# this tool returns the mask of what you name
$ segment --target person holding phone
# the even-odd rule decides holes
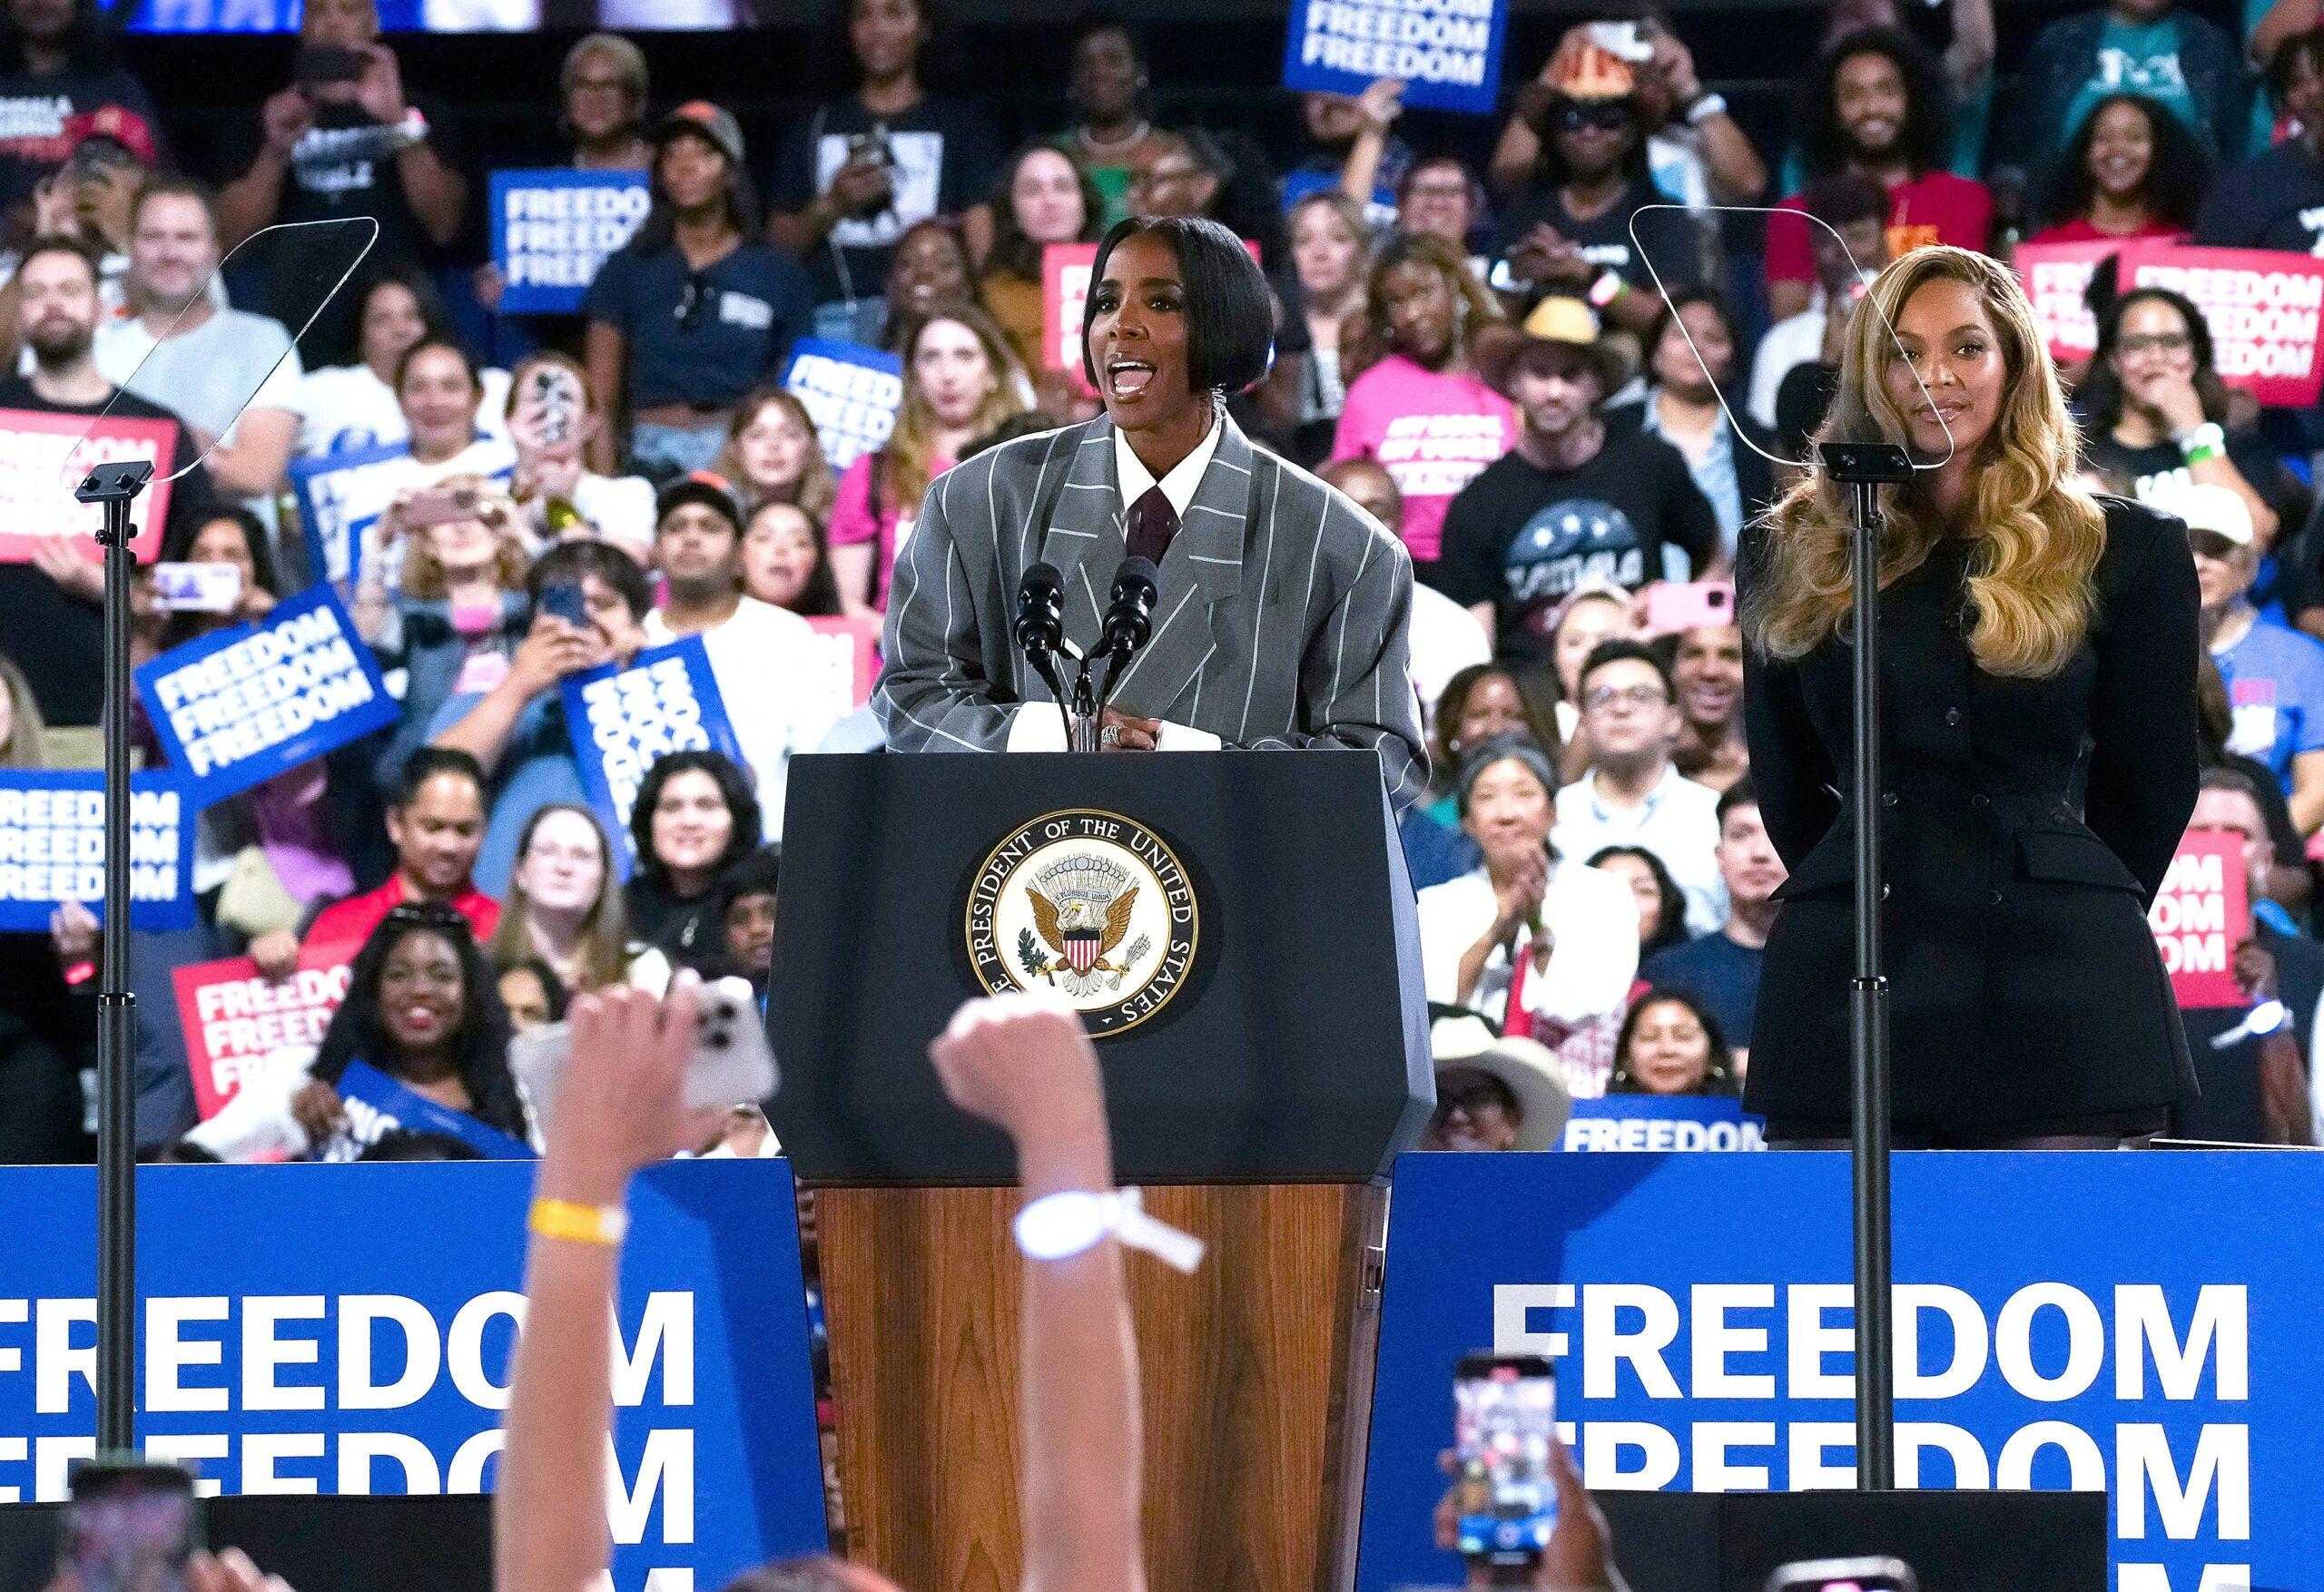
[[[395,52],[382,43],[376,0],[308,0],[301,12],[293,83],[265,98],[255,123],[243,124],[225,169],[240,172],[218,194],[221,241],[231,249],[271,224],[367,216],[379,223],[370,264],[426,262],[454,240],[470,194],[451,110],[431,95],[408,93]],[[267,280],[277,285],[256,308],[297,326],[315,309],[310,276],[337,277],[310,251],[348,254],[346,241],[290,235],[270,240]],[[350,340],[355,306],[343,295],[325,310],[312,334],[321,348],[340,347]]]
[[[653,485],[640,476],[605,476],[587,468],[586,452],[607,424],[594,401],[584,366],[568,355],[547,349],[525,357],[509,374],[505,421],[517,454],[510,491],[529,526],[531,540],[540,543],[589,536],[612,542],[643,564],[651,563],[655,507]]]
[[[2186,525],[2140,504],[2089,495],[2073,476],[2079,444],[2031,304],[2009,268],[1969,251],[1933,245],[1897,259],[1869,290],[1876,314],[1854,317],[1827,437],[1893,437],[1930,463],[1905,485],[1880,488],[1887,531],[1883,564],[1885,906],[1896,1132],[1899,1147],[2111,1148],[2159,1133],[2194,1087],[2193,1067],[2144,909],[2160,888],[2196,797],[2199,589]],[[1790,872],[1763,959],[1745,1108],[1768,1117],[1769,1142],[1846,1143],[1850,1104],[1849,968],[1855,931],[1849,663],[1851,513],[1846,486],[1818,472],[1794,485],[1747,555],[1745,700],[1752,768],[1767,830]]]
[[[905,229],[938,215],[960,218],[972,264],[981,264],[992,246],[992,213],[988,199],[1001,155],[997,140],[982,113],[966,103],[927,93],[921,64],[935,35],[935,18],[916,0],[844,0],[832,10],[844,33],[846,56],[860,74],[855,93],[819,106],[781,147],[770,201],[769,238],[806,267],[812,278],[817,334],[874,347],[891,311],[881,293]]]
[[[504,678],[487,689],[456,694],[438,710],[428,730],[433,744],[468,752],[492,780],[491,816],[477,865],[477,878],[488,894],[503,893],[517,857],[518,838],[536,811],[555,801],[584,806],[587,801],[557,687],[566,676],[613,662],[628,663],[647,643],[642,623],[652,605],[652,588],[646,575],[627,555],[603,541],[562,542],[538,557],[526,579],[534,616]]]
[[[36,225],[26,230],[38,190],[52,182],[77,151],[75,138],[113,140],[144,167],[170,162],[161,119],[144,85],[118,60],[115,24],[97,0],[13,0],[6,7],[5,45],[0,45],[0,123],[16,131],[0,138],[0,208],[18,241],[53,230]]]

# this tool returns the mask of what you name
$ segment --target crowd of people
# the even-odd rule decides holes
[[[1917,246],[2153,241],[2324,254],[2324,33],[2314,0],[2254,1],[2242,41],[2176,0],[2107,0],[2047,24],[2017,59],[1997,59],[1992,0],[1832,4],[1787,125],[1748,127],[1722,93],[1713,32],[1646,5],[1578,15],[1538,61],[1513,61],[1490,149],[1420,142],[1398,83],[1301,96],[1280,144],[1178,116],[1134,25],[1094,14],[1075,26],[1063,125],[1000,130],[994,108],[929,86],[930,0],[842,0],[852,76],[755,152],[731,111],[655,78],[638,42],[593,34],[565,53],[555,106],[575,170],[644,170],[651,211],[566,316],[501,314],[507,280],[459,253],[485,183],[451,106],[409,84],[370,0],[312,0],[300,45],[340,64],[267,94],[217,171],[178,171],[165,113],[121,64],[93,4],[11,0],[0,8],[0,93],[63,106],[60,133],[0,138],[0,358],[14,361],[0,409],[176,423],[162,562],[231,566],[231,612],[181,609],[140,569],[133,644],[141,663],[332,583],[399,702],[396,723],[200,813],[193,929],[134,935],[143,1150],[202,1155],[239,1139],[200,1125],[169,970],[244,953],[265,978],[344,966],[351,982],[290,1100],[300,1155],[352,1155],[336,1070],[358,1054],[421,1093],[513,1135],[538,1134],[507,1074],[508,1037],[613,985],[661,990],[678,968],[768,983],[789,757],[877,744],[878,726],[801,690],[816,620],[877,619],[931,482],[986,447],[1097,413],[1084,370],[1044,336],[1044,250],[1094,241],[1122,217],[1209,216],[1249,241],[1270,289],[1271,357],[1230,410],[1253,443],[1324,477],[1403,541],[1415,575],[1408,633],[1431,768],[1400,822],[1444,1054],[1432,1144],[1500,1148],[1538,1144],[1544,1094],[1735,1095],[1748,1066],[1758,961],[1785,874],[1759,813],[1746,738],[1737,565],[1816,435],[1870,275]],[[2230,1011],[2189,1014],[2214,1066],[2277,1069],[2259,1137],[2304,1139],[2319,968],[2310,848],[2324,821],[2324,550],[2309,484],[2320,411],[2263,408],[2222,378],[2216,333],[2191,300],[2094,275],[2095,353],[2067,369],[2090,486],[2162,506],[2189,524],[2203,597],[2209,785],[2195,824],[2246,836],[2256,926],[2236,963],[2252,1001],[2282,997],[2297,1076]],[[46,935],[0,935],[0,1158],[84,1158],[94,1017],[90,903],[67,903]],[[0,759],[15,768],[94,767],[100,727],[98,566],[58,541],[0,570]],[[703,639],[741,754],[683,753],[648,772],[624,836],[591,803],[557,687],[567,676],[687,635]],[[885,441],[840,464],[783,370],[810,335],[895,354],[902,392]],[[386,505],[340,560],[300,523],[293,465],[388,448]],[[278,225],[354,218],[378,223],[363,266],[318,317],[320,231]]]

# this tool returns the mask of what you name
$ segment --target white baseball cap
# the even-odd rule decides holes
[[[2172,484],[2152,492],[2150,506],[2184,520],[2190,531],[2206,531],[2221,536],[2239,546],[2250,546],[2255,540],[2255,530],[2248,506],[2240,496],[2226,486],[2207,483]]]

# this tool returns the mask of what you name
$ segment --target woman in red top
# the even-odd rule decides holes
[[[2028,241],[2036,244],[2177,238],[2188,233],[2209,185],[2211,164],[2198,142],[2172,113],[2152,99],[2133,93],[2115,93],[2100,100],[2078,127],[2054,168],[2043,215],[2049,224]]]

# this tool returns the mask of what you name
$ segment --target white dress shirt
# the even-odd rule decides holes
[[[1714,851],[1718,840],[1718,791],[1686,778],[1667,763],[1663,775],[1638,808],[1609,808],[1598,796],[1594,768],[1558,791],[1551,843],[1561,856],[1585,860],[1607,846],[1639,846],[1652,852],[1662,861],[1687,898],[1686,920],[1690,935],[1716,931],[1725,920],[1727,894]]]
[[[1547,968],[1526,980],[1526,1008],[1538,1017],[1570,1026],[1622,1010],[1637,972],[1639,942],[1636,899],[1624,880],[1563,855],[1551,867],[1541,907],[1541,921],[1552,942]],[[1504,1022],[1513,966],[1508,947],[1494,948],[1467,1003],[1456,1003],[1460,960],[1495,920],[1496,904],[1489,872],[1482,866],[1470,873],[1418,892],[1417,907],[1426,997],[1432,1003],[1462,1004],[1496,1022]]]
[[[1158,482],[1174,515],[1182,519],[1216,452],[1223,431],[1223,411],[1219,411],[1205,438]],[[1068,750],[1064,721],[1052,704],[1042,702],[1013,714],[1007,747],[1009,752],[1054,752]],[[1126,515],[1157,482],[1129,445],[1126,433],[1117,429],[1114,436],[1117,483]],[[1217,750],[1224,742],[1215,733],[1164,721],[1157,736],[1157,751]]]

